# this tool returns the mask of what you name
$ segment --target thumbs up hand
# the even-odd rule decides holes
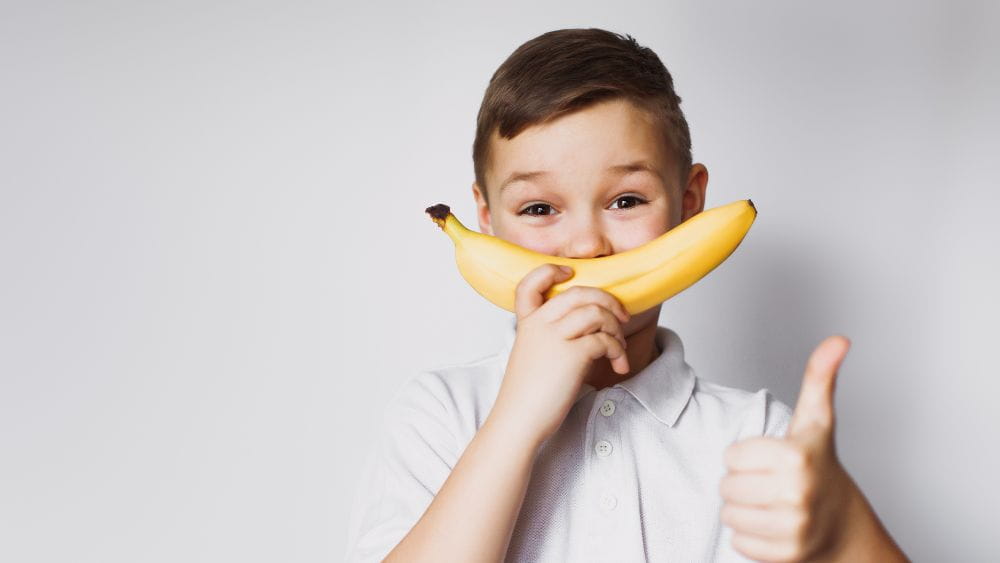
[[[808,360],[799,396],[788,431],[783,438],[755,437],[732,444],[724,452],[728,471],[719,486],[724,503],[720,513],[722,522],[733,529],[732,545],[739,552],[752,559],[767,561],[839,561],[862,554],[867,561],[876,546],[894,544],[881,527],[860,490],[839,462],[834,448],[834,390],[837,373],[851,342],[844,336],[830,336],[818,345]]]

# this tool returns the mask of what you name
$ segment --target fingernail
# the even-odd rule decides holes
[[[569,274],[573,272],[572,268],[568,266],[564,265],[560,265],[559,267],[562,272],[566,274]]]

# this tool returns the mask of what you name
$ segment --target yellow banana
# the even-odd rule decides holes
[[[515,312],[515,293],[518,283],[528,272],[545,263],[570,266],[574,273],[568,280],[553,285],[545,294],[546,301],[576,285],[601,288],[616,297],[630,314],[640,313],[665,301],[697,282],[730,256],[740,244],[756,217],[757,211],[751,200],[741,200],[700,212],[658,237],[642,245],[617,254],[596,258],[568,258],[542,254],[493,236],[469,230],[450,211],[449,206],[440,203],[425,210],[436,224],[449,236],[455,245],[456,261],[461,274],[474,290],[496,305],[510,312]]]

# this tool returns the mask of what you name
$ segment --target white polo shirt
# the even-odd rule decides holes
[[[731,529],[720,522],[719,482],[725,474],[724,451],[729,444],[754,435],[784,436],[793,411],[764,388],[754,393],[700,379],[684,359],[684,346],[675,331],[658,325],[655,337],[662,353],[642,371],[627,380],[600,390],[585,383],[561,427],[540,447],[505,560],[521,562],[750,561],[730,547]],[[348,534],[346,561],[381,561],[417,522],[488,415],[496,399],[516,332],[516,318],[511,316],[500,351],[477,360],[425,370],[411,377],[388,403],[376,443],[370,448],[355,496]]]

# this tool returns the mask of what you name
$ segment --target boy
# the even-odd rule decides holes
[[[422,372],[411,378],[390,403],[380,437],[356,497],[347,556],[352,561],[714,561],[755,559],[773,561],[906,561],[838,460],[833,449],[833,384],[850,341],[838,335],[827,339],[811,355],[795,412],[764,389],[754,393],[701,380],[685,361],[682,342],[674,331],[658,325],[660,305],[630,317],[615,298],[599,288],[575,287],[545,302],[546,289],[572,275],[549,263],[530,272],[517,286],[515,312],[502,350],[485,358]],[[653,239],[704,209],[708,173],[704,165],[691,162],[690,137],[670,75],[655,54],[632,39],[595,28],[547,32],[519,47],[493,75],[480,110],[473,154],[476,180],[472,185],[481,231],[546,254],[578,258],[600,257],[627,250]]]

